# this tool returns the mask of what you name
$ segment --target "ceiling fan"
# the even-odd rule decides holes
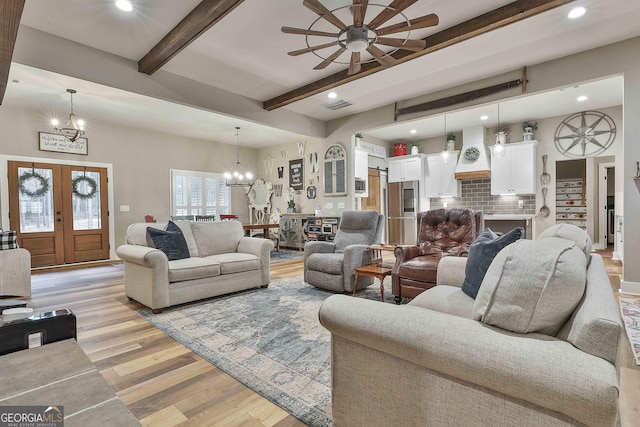
[[[430,14],[409,20],[403,11],[419,0],[394,0],[388,5],[370,3],[366,0],[354,0],[352,5],[344,6],[331,10],[322,5],[319,0],[304,0],[302,4],[320,16],[306,29],[289,27],[285,26],[281,28],[282,33],[305,35],[307,48],[288,52],[292,57],[311,52],[323,60],[314,69],[318,70],[323,69],[333,62],[347,64],[337,60],[345,52],[351,52],[348,75],[357,74],[361,69],[361,65],[375,60],[385,67],[396,65],[398,61],[390,55],[400,49],[414,51],[420,51],[426,47],[426,41],[410,39],[408,34],[412,30],[425,28],[437,25],[439,21],[438,15]],[[320,31],[317,24],[323,20],[328,22],[340,30],[339,32]],[[309,41],[310,36],[334,38],[331,42],[312,46]],[[337,16],[339,12],[343,14],[349,11],[353,16],[353,24],[348,25]],[[380,12],[365,25],[365,18],[368,9],[378,8]],[[335,46],[339,46],[337,50],[325,58],[316,51]],[[379,28],[397,15],[401,15],[402,21],[394,24]],[[403,33],[409,32],[404,38],[385,37],[391,34]],[[386,52],[375,45],[382,45],[394,48],[390,52]],[[372,57],[362,60],[362,54],[366,52]]]

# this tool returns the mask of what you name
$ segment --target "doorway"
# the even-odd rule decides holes
[[[18,244],[31,252],[32,267],[48,266],[109,259],[109,240],[107,168],[19,161],[8,161],[9,212],[10,226],[17,231]]]

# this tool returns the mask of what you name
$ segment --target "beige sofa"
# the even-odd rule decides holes
[[[190,258],[169,261],[165,253],[152,247],[152,242],[148,242],[146,227],[164,229],[168,223],[138,223],[130,225],[127,230],[126,244],[119,247],[115,253],[125,262],[125,292],[128,297],[141,303],[157,312],[167,307],[256,287],[267,287],[270,280],[270,252],[274,246],[270,240],[246,237],[241,223],[237,221],[203,222],[177,221],[187,243]]]
[[[0,250],[0,296],[14,296],[27,297],[31,296],[31,255],[29,251],[23,248],[15,248],[17,249]]]
[[[320,322],[332,333],[332,399],[333,421],[336,426],[390,425],[415,426],[616,426],[619,385],[617,366],[618,348],[623,329],[618,309],[602,259],[598,254],[589,254],[590,247],[583,247],[584,261],[540,254],[540,261],[525,250],[537,244],[531,241],[519,241],[502,250],[491,263],[475,301],[461,291],[467,257],[443,257],[438,269],[437,286],[422,293],[408,305],[398,306],[340,295],[330,296],[320,308]],[[526,294],[527,287],[544,268],[536,265],[547,259],[554,261],[565,277],[546,276],[543,293],[532,293],[538,304],[554,304],[562,297],[546,294],[547,289],[560,284],[560,292],[568,292],[562,284],[571,269],[585,268],[587,272],[572,283],[584,286],[577,305],[559,325],[559,331],[551,335],[538,332],[513,332],[487,323],[487,312],[482,313],[483,305],[501,306],[505,296],[494,290],[504,281],[520,277]],[[549,314],[512,309],[521,303],[517,301],[508,315],[517,323]],[[553,243],[564,244],[558,236]]]

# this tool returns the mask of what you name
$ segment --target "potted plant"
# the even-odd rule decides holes
[[[287,213],[295,213],[295,201],[292,199],[288,201],[288,204]]]
[[[528,141],[534,140],[533,139],[534,131],[537,130],[537,122],[534,122],[526,121],[522,123],[523,135],[523,140]]]
[[[363,138],[363,134],[359,132],[355,134],[355,146],[358,147],[359,147],[361,142]]]
[[[494,128],[494,133],[496,136],[496,141],[502,144],[505,144],[507,140],[510,133],[511,129],[510,125],[506,124],[502,124]]]
[[[419,153],[419,149],[420,143],[415,141],[411,143],[411,154],[417,154]]]
[[[453,151],[455,147],[455,145],[456,135],[452,133],[448,133],[446,136],[447,144],[447,151]]]

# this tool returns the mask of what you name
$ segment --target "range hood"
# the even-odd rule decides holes
[[[465,179],[482,178],[491,177],[490,167],[489,152],[485,144],[486,129],[481,126],[478,127],[463,129],[463,143],[460,156],[455,171],[455,179],[461,180]],[[470,147],[475,147],[479,153],[477,160],[469,160],[465,158],[465,154]]]

